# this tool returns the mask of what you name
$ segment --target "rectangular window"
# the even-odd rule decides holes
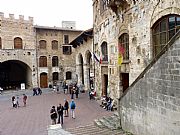
[[[64,35],[64,44],[69,44],[69,36],[68,35]]]
[[[62,47],[63,49],[63,54],[68,55],[70,55],[72,52],[71,46],[64,46]]]

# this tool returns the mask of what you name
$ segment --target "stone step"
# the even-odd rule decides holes
[[[101,128],[106,127],[112,130],[119,129],[120,127],[119,120],[120,122],[119,117],[115,116],[117,115],[111,115],[113,116],[106,117],[100,118],[102,119],[97,119],[94,121],[95,125],[96,125]]]
[[[91,133],[92,131],[96,132],[100,130],[101,129],[97,127],[93,124],[91,125],[87,125],[83,127],[79,127],[66,129],[67,131],[75,134],[84,133]]]
[[[101,125],[103,125],[108,128],[112,130],[116,129],[115,128],[115,125],[111,123],[105,118],[102,118],[98,120],[103,124]]]
[[[105,128],[104,124],[98,119],[95,119],[94,122],[95,125],[100,128]]]
[[[111,130],[107,128],[102,128],[96,127],[96,126],[92,124],[93,125],[88,125],[80,127],[66,129],[66,131],[67,131],[74,135],[124,135],[123,131],[119,130]]]
[[[105,119],[112,125],[116,128],[114,129],[120,129],[120,118],[114,115],[113,115],[109,117],[102,117]]]

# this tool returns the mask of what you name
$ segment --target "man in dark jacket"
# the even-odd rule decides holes
[[[58,107],[57,105],[58,118],[58,123],[62,122],[61,123],[62,126],[63,124],[63,114],[64,108],[60,103]]]
[[[50,116],[52,121],[52,125],[56,124],[57,114],[55,107],[56,106],[52,106],[51,110],[50,111]]]

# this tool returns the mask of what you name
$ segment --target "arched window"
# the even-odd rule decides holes
[[[46,49],[46,44],[47,44],[45,40],[40,40],[39,43],[39,48],[42,49]]]
[[[40,56],[39,61],[39,67],[47,67],[47,57],[45,56]]]
[[[0,36],[0,49],[2,49],[2,40]]]
[[[16,37],[15,39],[14,37],[14,49],[22,49],[23,48],[22,45],[22,39],[20,37]]]
[[[67,73],[66,71],[66,80],[68,80],[72,79],[72,74],[69,70]]]
[[[59,79],[59,75],[58,72],[53,72],[53,81],[57,81]]]
[[[168,42],[175,34],[179,29],[180,28],[176,26],[180,26],[180,16],[178,15],[168,15],[166,16],[165,16],[160,19],[153,25],[152,30],[153,46],[153,56],[156,56]]]
[[[108,61],[108,55],[107,42],[103,42],[101,46],[102,57],[102,61]]]
[[[58,50],[58,41],[54,40],[52,42],[52,49],[54,50]]]
[[[121,48],[120,47],[124,50],[122,52],[123,54],[123,60],[129,60],[129,35],[126,33],[122,34],[119,38],[119,46],[117,47]],[[119,51],[121,51],[120,49]]]
[[[58,67],[58,57],[57,56],[53,56],[52,59],[52,67]]]

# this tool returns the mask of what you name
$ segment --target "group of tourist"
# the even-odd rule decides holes
[[[19,104],[20,100],[19,102],[20,98],[19,96],[12,96],[12,104],[13,108],[16,108],[20,107],[20,102]],[[25,94],[24,93],[22,98],[23,104],[24,108],[25,107],[27,102],[27,95]]]
[[[111,97],[103,96],[101,99],[102,103],[101,101],[101,106],[108,111],[112,111],[113,109],[114,101]]]
[[[78,88],[77,83],[68,85],[66,82],[63,82],[64,95],[65,94],[69,93],[71,95],[71,99],[74,99],[74,95],[77,96],[75,98],[78,98],[79,92],[79,86]]]
[[[52,121],[52,125],[57,124],[55,123],[63,125],[64,117],[68,117],[69,115],[69,104],[68,100],[65,99],[64,107],[61,103],[57,106],[57,108],[54,106],[53,105],[50,111],[50,117]],[[74,119],[75,119],[75,111],[76,105],[73,99],[70,104],[71,117]],[[58,118],[58,122],[57,120]]]
[[[42,91],[40,87],[37,87],[33,88],[33,96],[37,95],[41,95],[42,93]]]

